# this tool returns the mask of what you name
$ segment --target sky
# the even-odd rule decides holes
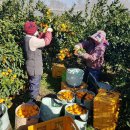
[[[71,8],[74,3],[77,3],[77,1],[81,1],[79,2],[83,3],[87,0],[42,0],[48,5],[49,5],[49,2],[54,3],[52,4],[51,5],[52,9],[54,4],[54,7],[55,8],[56,3],[60,3],[64,3],[64,5],[65,5],[69,8]],[[120,0],[122,4],[123,3],[125,6],[125,7],[129,8],[130,11],[130,0]],[[91,3],[94,3],[98,0],[90,0]],[[61,7],[60,4],[59,4],[59,8],[63,9],[61,8],[64,8],[64,6]],[[109,2],[115,1],[113,0],[109,0]],[[78,3],[77,5],[79,5]]]
[[[63,2],[71,6],[74,4],[75,0],[63,0]],[[81,1],[82,1],[83,0],[81,0]]]

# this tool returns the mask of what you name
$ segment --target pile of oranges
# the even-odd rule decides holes
[[[69,101],[73,99],[74,97],[74,96],[73,92],[72,92],[68,90],[63,91],[63,90],[59,92],[58,93],[57,95],[60,100],[64,100]]]
[[[81,115],[87,113],[87,109],[86,109],[83,107],[75,103],[75,104],[72,105],[67,107],[66,110],[68,112],[74,115]]]
[[[63,49],[62,48],[58,54],[58,60],[59,58],[62,62],[66,57],[69,58],[72,56],[72,55],[68,49],[66,48]]]
[[[39,114],[39,110],[38,106],[34,104],[35,105],[29,104],[24,105],[26,104],[22,105],[18,108],[17,112],[17,116],[18,116],[22,118],[26,118],[38,115]]]

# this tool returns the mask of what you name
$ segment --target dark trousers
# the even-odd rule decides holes
[[[40,84],[41,79],[41,75],[37,76],[29,76],[29,91],[31,98],[36,99],[36,98],[39,94]]]
[[[88,88],[87,89],[94,92],[96,95],[97,93],[97,88],[87,81],[89,73],[90,73],[94,76],[97,81],[99,81],[101,73],[101,69],[99,70],[94,69],[90,68],[86,68],[84,71],[83,83],[84,82],[88,84]]]

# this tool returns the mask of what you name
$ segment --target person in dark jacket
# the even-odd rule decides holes
[[[42,56],[42,48],[43,48],[51,43],[52,37],[52,28],[48,28],[46,33],[40,33],[39,35],[38,28],[35,22],[31,21],[26,21],[24,25],[24,32],[26,33],[25,38],[25,46],[26,62],[26,67],[29,80],[29,91],[32,99],[38,100],[37,99],[38,95],[39,97],[39,92],[41,77],[43,73],[43,69]]]

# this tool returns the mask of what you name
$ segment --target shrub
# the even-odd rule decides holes
[[[0,91],[1,95],[0,98],[5,98],[11,95],[18,93],[22,89],[23,89],[27,82],[27,76],[24,64],[24,58],[23,47],[24,39],[23,26],[25,21],[29,20],[33,20],[37,23],[40,28],[40,31],[45,31],[46,27],[52,26],[53,30],[53,37],[52,44],[44,48],[43,51],[44,71],[51,72],[52,62],[57,62],[64,63],[68,67],[82,67],[85,65],[78,59],[73,54],[73,48],[75,44],[85,39],[92,34],[101,29],[105,30],[107,34],[107,38],[110,43],[110,45],[107,49],[105,57],[104,72],[107,73],[114,73],[115,77],[110,80],[111,85],[115,88],[118,88],[124,97],[124,90],[129,88],[125,87],[128,85],[130,78],[129,74],[130,62],[130,15],[127,9],[125,9],[123,5],[121,5],[119,0],[115,0],[109,5],[107,5],[108,0],[98,0],[97,4],[93,6],[91,11],[88,14],[88,8],[90,3],[89,0],[86,0],[86,4],[85,15],[82,14],[82,12],[73,13],[74,6],[70,10],[65,12],[60,16],[53,14],[43,2],[39,1],[34,5],[32,0],[27,1],[25,0],[5,0],[0,7],[0,43],[0,87],[1,87]],[[68,48],[73,57],[67,58],[62,61],[55,59],[60,50],[66,48]],[[119,123],[121,127],[129,125],[129,112],[128,106],[124,108],[128,113],[127,117],[122,117],[125,122]],[[41,16],[35,16],[34,13],[37,10],[41,12]],[[124,102],[129,102],[126,97]]]

